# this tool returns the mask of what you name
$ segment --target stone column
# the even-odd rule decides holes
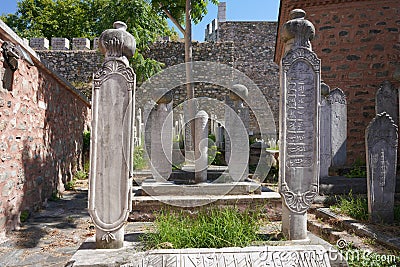
[[[321,85],[321,103],[320,126],[320,172],[319,177],[329,177],[329,168],[331,165],[331,107],[330,103],[327,98],[328,98],[330,90],[329,86],[322,82]]]
[[[398,127],[394,123],[391,117],[385,111],[375,117],[371,122],[367,128],[365,137],[366,143],[367,167],[368,210],[371,222],[378,223],[392,223],[394,218],[394,199],[396,183],[397,150],[398,140]]]
[[[128,58],[133,56],[135,49],[135,38],[126,31],[126,24],[122,22],[114,22],[114,29],[108,29],[101,34],[99,45],[100,50],[105,56],[105,61],[99,71],[94,75],[92,101],[92,123],[90,168],[89,195],[89,212],[96,228],[96,247],[109,249],[122,248],[124,239],[124,225],[131,209],[131,191],[133,163],[133,132],[135,113],[135,74],[129,66]]]
[[[196,114],[195,121],[195,125],[196,129],[195,134],[195,183],[202,183],[207,181],[208,154],[208,115],[205,111],[201,110]]]
[[[172,172],[172,137],[173,117],[171,113],[173,108],[172,105],[172,94],[170,90],[160,98],[153,100],[157,103],[151,112],[151,168],[154,179],[160,182],[164,182],[168,179]]]
[[[346,163],[347,156],[346,156],[347,136],[347,104],[345,94],[340,88],[336,88],[329,93],[328,101],[331,107],[331,138],[332,160],[332,166],[337,167],[344,166]]]
[[[296,9],[290,12],[291,19],[283,25],[282,37],[285,44],[285,54],[281,60],[280,115],[280,177],[279,191],[283,198],[282,213],[282,231],[289,240],[299,240],[307,238],[307,210],[318,193],[319,173],[319,118],[320,88],[321,84],[320,75],[320,61],[311,48],[310,40],[315,36],[315,30],[313,24],[304,18],[306,13],[300,9]]]

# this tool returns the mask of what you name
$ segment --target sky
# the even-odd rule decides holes
[[[227,7],[226,16],[228,21],[277,21],[278,17],[279,4],[279,0],[220,0],[220,2],[226,2]],[[217,6],[209,3],[208,9],[208,13],[199,24],[192,26],[193,34],[193,40],[202,41],[204,40],[204,34],[207,23],[208,24],[217,17]],[[0,0],[0,14],[15,13],[17,8],[17,0]],[[172,26],[172,22],[168,23]]]

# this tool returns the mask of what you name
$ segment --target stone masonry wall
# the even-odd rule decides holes
[[[233,42],[234,60],[233,67],[247,75],[259,88],[263,93],[273,114],[276,129],[278,130],[279,106],[279,67],[273,61],[274,55],[275,43],[277,31],[277,22],[242,22],[226,21],[228,22],[219,23],[218,27],[217,42]],[[251,128],[255,129],[255,120],[251,116]]]
[[[25,59],[18,59],[19,68],[13,73],[10,72],[3,56],[0,53],[0,201],[0,242],[4,237],[6,230],[17,228],[21,211],[31,211],[40,208],[55,192],[63,190],[63,184],[71,180],[73,172],[79,167],[82,147],[82,134],[87,125],[90,105],[87,99],[65,80],[45,67],[31,48],[23,44],[22,40],[11,31],[4,23],[0,20],[0,47],[5,40],[21,46],[31,58],[34,64],[32,67]],[[11,78],[13,83],[11,88],[7,83]]]
[[[365,129],[375,115],[375,95],[379,86],[385,79],[393,83],[399,88],[400,84],[400,6],[398,0],[389,0],[375,1],[365,0],[353,1],[345,0],[325,1],[311,0],[288,1],[282,0],[280,19],[280,26],[288,20],[289,12],[295,8],[303,8],[307,13],[306,18],[314,24],[316,29],[316,38],[312,41],[313,49],[322,60],[322,79],[333,89],[337,86],[344,91],[347,97],[348,124],[347,141],[347,156],[349,165],[358,159],[365,161]],[[279,61],[282,51],[282,43],[278,39],[275,61]]]
[[[219,30],[214,36],[219,36],[213,42],[193,43],[193,60],[218,62],[233,67],[247,75],[260,89],[264,94],[274,115],[275,125],[278,125],[279,86],[278,67],[273,61],[273,56],[276,34],[276,22],[226,22],[218,24]],[[46,50],[36,50],[41,58],[52,68],[79,88],[82,82],[84,90],[92,89],[87,85],[91,80],[93,72],[97,71],[102,61],[101,54],[93,50],[66,50],[62,51]],[[152,44],[149,50],[144,52],[145,56],[155,59],[165,64],[165,68],[179,64],[184,62],[184,42],[157,42]],[[195,97],[206,96],[223,101],[228,91],[212,84],[196,83],[195,88]],[[180,86],[174,90],[175,105],[184,101],[186,94],[185,86]],[[250,128],[254,133],[258,133],[258,126],[253,116],[251,116]],[[140,107],[141,99],[149,92],[141,92],[139,87],[137,94],[137,102]]]
[[[91,83],[93,74],[99,69],[103,61],[103,57],[99,51],[95,50],[73,50],[69,51],[63,50],[64,51],[44,50],[36,50],[37,53],[47,66],[54,70],[70,82],[77,88],[81,90],[84,94],[90,98],[91,94]]]

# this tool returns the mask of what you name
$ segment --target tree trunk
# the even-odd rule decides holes
[[[192,38],[191,15],[191,0],[186,0],[185,15],[185,33],[184,37],[185,43],[185,52],[186,74],[186,82],[187,82],[186,86],[187,100],[190,100],[194,98],[194,88],[192,84],[192,65],[187,63],[192,63]],[[193,120],[190,122],[191,136],[191,143],[192,145],[191,150],[194,150],[195,139],[195,125]],[[189,101],[188,106],[189,118],[194,118],[195,114],[195,106],[193,101]]]

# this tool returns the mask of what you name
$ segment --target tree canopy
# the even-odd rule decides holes
[[[137,52],[134,57],[133,64],[138,77],[139,82],[143,81],[161,69],[161,65],[153,60],[144,58],[140,53],[145,49],[160,36],[170,36],[176,34],[168,25],[166,19],[158,14],[158,10],[155,10],[152,5],[144,0],[22,0],[18,2],[18,6],[16,14],[3,15],[1,19],[15,31],[19,36],[28,38],[35,37],[45,37],[49,39],[52,37],[64,37],[70,39],[76,37],[85,37],[92,39],[99,36],[104,30],[112,27],[114,21],[120,20],[125,22],[128,26],[128,31],[135,37],[137,45]]]

